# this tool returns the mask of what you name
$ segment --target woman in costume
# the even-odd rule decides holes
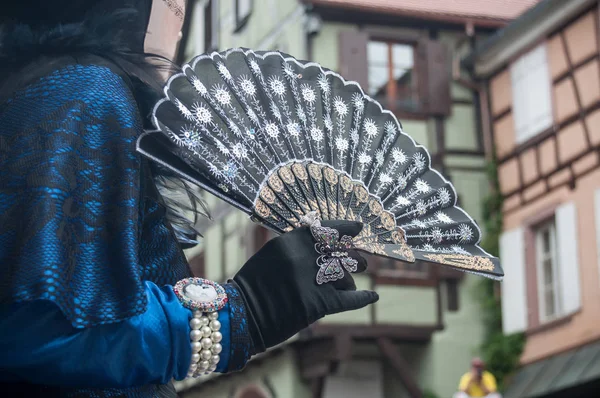
[[[180,214],[182,209],[160,195],[160,187],[167,181],[188,191],[191,203],[196,201],[186,184],[136,154],[136,140],[147,126],[150,107],[160,95],[160,69],[147,61],[145,51],[173,55],[185,10],[184,0],[17,0],[2,2],[0,12],[0,383],[9,396],[120,396],[137,397],[176,396],[170,380],[241,370],[252,356],[282,342],[325,315],[360,308],[378,300],[375,292],[357,291],[351,276],[321,286],[314,282],[317,254],[311,232],[304,226],[270,241],[226,284],[191,278],[182,249],[194,244],[195,230]],[[323,226],[335,228],[341,235],[356,236],[361,230],[359,222],[331,221]],[[363,271],[367,262],[354,251],[349,252]]]

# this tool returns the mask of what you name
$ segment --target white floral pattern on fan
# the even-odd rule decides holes
[[[382,244],[392,243],[379,237],[398,229],[412,250],[423,252],[486,257],[498,262],[478,246],[481,233],[473,219],[456,206],[456,193],[453,186],[430,166],[430,157],[426,150],[405,133],[394,115],[364,93],[358,85],[315,63],[303,62],[276,52],[258,53],[250,50],[235,49],[225,52],[199,56],[183,67],[183,73],[173,76],[165,88],[166,98],[158,103],[154,111],[155,125],[182,149],[185,160],[195,169],[217,181],[225,196],[235,194],[249,210],[264,202],[277,216],[293,228],[312,198],[313,207],[320,206],[321,216],[339,216],[340,211],[323,208],[333,201],[338,209],[342,188],[327,185],[310,176],[311,185],[298,181],[298,188],[286,187],[270,192],[274,179],[285,165],[314,163],[330,167],[340,176],[347,176],[354,186],[360,186],[367,190],[370,199],[355,208],[348,198],[343,207],[349,207],[344,214],[364,222],[374,231],[372,236],[360,235],[359,240],[373,240]],[[386,211],[393,214],[394,228],[380,229],[380,217],[365,209],[376,201]],[[497,263],[491,272],[488,268],[488,273],[502,273]],[[280,225],[270,222],[279,231],[286,230]],[[435,261],[428,257],[418,256],[420,260]],[[299,198],[299,192],[304,192],[305,197]]]

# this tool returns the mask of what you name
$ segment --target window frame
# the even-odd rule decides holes
[[[388,50],[388,68],[387,66],[388,80],[384,90],[385,102],[382,102],[382,106],[399,115],[410,115],[417,116],[427,112],[423,109],[423,105],[420,97],[421,91],[418,67],[419,60],[417,54],[419,41],[411,36],[406,38],[373,34],[369,34],[369,38],[367,42],[367,56],[370,43],[377,42],[387,44]],[[391,63],[389,57],[393,54],[392,45],[399,44],[404,46],[408,46],[412,48],[413,59],[412,74],[411,79],[413,80],[412,97],[415,103],[414,109],[410,109],[403,107],[396,107],[394,102],[400,98],[397,96],[398,86],[394,80],[389,79],[391,71],[393,74],[393,58]],[[369,73],[371,65],[370,61],[367,57],[367,74]],[[371,90],[370,83],[366,90],[370,93]],[[371,97],[375,100],[375,95]]]
[[[349,80],[357,81],[364,88],[369,87],[368,76],[367,46],[370,41],[394,42],[413,46],[414,52],[413,72],[416,83],[416,106],[412,109],[395,109],[386,102],[381,105],[395,114],[398,118],[410,120],[420,120],[425,121],[437,116],[448,117],[451,113],[452,104],[451,91],[451,78],[449,70],[450,62],[450,52],[447,44],[436,38],[432,38],[426,31],[408,31],[395,27],[373,26],[365,26],[357,30],[340,30],[339,35],[338,57],[340,73]],[[432,95],[433,89],[438,94]]]
[[[545,206],[537,207],[532,211],[532,215],[524,220],[521,224],[524,230],[525,272],[525,282],[527,309],[527,322],[525,332],[527,336],[531,336],[543,332],[565,325],[572,321],[574,315],[577,311],[569,313],[565,310],[562,283],[562,279],[559,279],[559,302],[558,306],[560,310],[555,316],[551,318],[542,316],[540,305],[540,290],[538,286],[538,278],[540,278],[537,264],[536,253],[537,254],[535,229],[549,221],[554,220],[557,232],[556,237],[557,263],[558,277],[560,278],[561,263],[560,256],[560,238],[559,221],[557,215],[561,208],[565,203],[561,200],[553,200]]]
[[[417,61],[418,41],[414,40],[374,35],[369,35],[367,43],[367,54],[368,56],[368,48],[370,43],[384,43],[387,45],[388,63],[387,67],[388,79],[384,89],[385,100],[384,107],[395,112],[404,112],[409,114],[421,112],[422,107],[420,100],[419,80],[417,70]],[[398,88],[397,81],[389,78],[393,76],[393,45],[396,44],[410,47],[412,49],[413,59],[412,74],[411,78],[412,80],[411,97],[415,102],[415,110],[395,106],[395,101],[400,99],[397,94]],[[367,56],[367,72],[370,73],[371,63]],[[370,96],[371,87],[369,82],[368,92]],[[376,94],[372,97],[375,99]]]
[[[559,268],[560,267],[558,255],[558,244],[555,218],[552,217],[534,227],[535,241],[535,263],[537,279],[538,315],[540,324],[545,324],[553,321],[559,318],[563,315],[560,291]],[[552,272],[553,274],[551,283],[554,303],[554,312],[548,316],[546,313],[546,297],[548,285],[545,282],[545,278],[544,261],[548,259],[544,255],[549,255],[552,262]],[[550,253],[542,253],[543,239],[543,232],[548,231],[549,235]]]

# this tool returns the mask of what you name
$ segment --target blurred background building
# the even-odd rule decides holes
[[[599,2],[584,0],[545,0],[484,42],[465,62],[489,94],[489,118],[486,122],[497,160],[500,191],[504,201],[503,213],[504,231],[501,237],[501,257],[506,275],[502,288],[503,325],[505,333],[525,332],[526,342],[521,359],[522,367],[509,382],[506,397],[522,398],[537,397],[592,397],[600,390],[600,148]]]
[[[505,333],[526,333],[527,342],[520,360],[522,366],[508,382],[508,397],[561,396],[550,393],[586,384],[600,373],[600,332],[599,242],[600,186],[598,163],[600,135],[600,74],[598,56],[598,2],[582,0],[463,0],[459,1],[331,0],[191,0],[178,58],[181,63],[200,53],[234,47],[281,51],[298,58],[315,61],[359,83],[385,107],[395,112],[407,133],[430,150],[434,167],[455,183],[462,206],[483,225],[483,205],[494,186],[486,173],[486,163],[497,163],[504,229],[501,254],[507,277],[501,288]],[[382,299],[371,308],[325,318],[287,343],[254,359],[243,372],[176,384],[182,397],[286,398],[337,397],[451,397],[473,356],[477,355],[487,329],[475,291],[480,278],[422,264],[409,265],[371,258],[369,273],[355,277],[358,288],[377,289]],[[206,232],[202,244],[187,254],[195,274],[223,282],[272,236],[226,204],[210,196],[209,201],[216,222],[200,226]]]

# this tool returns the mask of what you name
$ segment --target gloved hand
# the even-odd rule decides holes
[[[319,319],[327,315],[361,308],[378,300],[377,293],[370,291],[357,291],[352,276],[346,271],[343,279],[318,285],[316,279],[318,268],[316,261],[320,255],[315,249],[315,241],[308,227],[301,227],[271,240],[252,257],[248,261],[235,276],[231,282],[239,291],[244,301],[248,314],[249,330],[254,347],[254,354],[259,353],[286,340]],[[342,221],[323,221],[322,226],[337,229],[341,237],[347,235],[354,237],[362,230],[362,224],[358,222]],[[357,271],[364,271],[366,267],[366,260],[352,249],[348,254],[358,261]]]

